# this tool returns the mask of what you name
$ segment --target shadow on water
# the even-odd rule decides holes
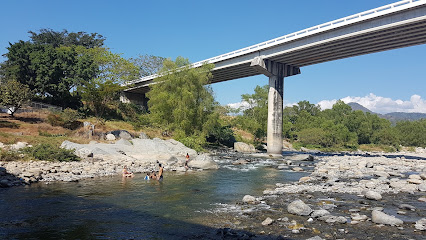
[[[0,189],[0,239],[243,239],[284,239],[280,236],[266,235],[259,235],[246,231],[234,229],[207,227],[199,223],[190,222],[194,210],[204,208],[194,203],[210,198],[216,189],[206,189],[205,184],[198,184],[211,178],[209,174],[201,175],[203,179],[194,179],[194,183],[189,183],[188,189],[182,189],[179,182],[175,183],[144,182],[139,179],[122,180],[118,177],[95,179],[77,183],[34,184],[30,186]],[[190,177],[200,176],[199,172]],[[174,180],[179,181],[179,175]],[[182,194],[178,191],[187,191]],[[187,206],[181,203],[187,202]]]

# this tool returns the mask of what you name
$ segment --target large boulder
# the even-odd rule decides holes
[[[300,200],[295,200],[288,205],[287,209],[289,213],[302,216],[306,216],[310,214],[311,214],[312,210],[309,206],[302,201]]]
[[[403,223],[403,221],[393,216],[388,215],[382,212],[377,210],[373,210],[372,213],[372,222],[380,224],[393,225],[402,225]]]
[[[315,158],[311,155],[307,154],[296,154],[294,155],[290,155],[284,156],[285,161],[286,160],[297,161],[313,161],[314,159]]]
[[[209,169],[218,169],[218,165],[217,163],[213,161],[212,157],[207,154],[200,154],[202,155],[198,155],[195,159],[190,160],[188,163],[188,167],[193,168],[208,170]]]
[[[243,142],[235,142],[234,145],[234,150],[238,152],[248,153],[252,153],[256,152],[256,150],[254,146],[250,144],[247,144]]]
[[[416,229],[421,231],[425,231],[426,229],[426,218],[423,218],[421,219],[417,221],[416,220],[415,227]]]
[[[124,130],[113,130],[115,131],[111,131],[106,134],[109,135],[107,134],[112,134],[114,135],[116,139],[120,139],[131,140],[132,138],[132,136],[128,131]]]
[[[381,194],[377,192],[370,190],[366,192],[365,195],[366,198],[372,200],[381,200],[382,198]]]

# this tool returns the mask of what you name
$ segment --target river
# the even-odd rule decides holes
[[[217,229],[211,228],[207,222],[217,209],[221,209],[228,204],[232,205],[241,200],[245,194],[256,195],[261,195],[262,191],[278,182],[296,181],[301,177],[309,174],[276,169],[277,162],[271,159],[255,158],[247,165],[232,165],[233,158],[222,156],[215,156],[221,168],[211,171],[194,171],[183,173],[165,172],[164,181],[144,180],[144,174],[138,174],[131,178],[124,178],[117,176],[88,179],[77,182],[36,183],[29,186],[0,189],[0,239],[188,239],[215,238]]]

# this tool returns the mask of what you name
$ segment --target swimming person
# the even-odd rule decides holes
[[[131,172],[127,170],[127,166],[124,166],[123,171],[122,169],[122,173],[123,177],[133,177],[133,173],[131,173]]]
[[[145,175],[144,180],[149,180],[150,178],[150,174],[148,173],[146,173],[146,177]]]
[[[163,181],[163,168],[160,162],[159,164],[159,170],[157,178],[157,180],[161,181],[162,179]]]

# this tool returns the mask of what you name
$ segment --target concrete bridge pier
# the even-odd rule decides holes
[[[284,77],[295,75],[300,73],[300,69],[297,67],[277,62],[265,60],[260,56],[253,59],[250,66],[254,68],[259,72],[269,77],[268,109],[267,138],[267,152],[270,154],[282,154],[283,140],[282,134],[283,118],[283,99]]]

